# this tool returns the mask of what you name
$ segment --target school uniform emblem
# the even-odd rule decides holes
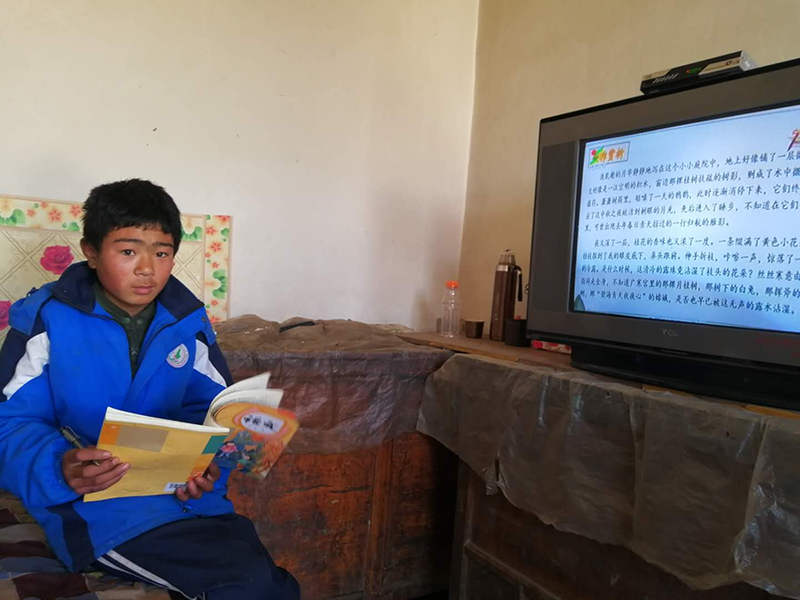
[[[167,361],[173,368],[181,368],[187,363],[189,355],[188,348],[183,344],[181,344],[168,354]]]

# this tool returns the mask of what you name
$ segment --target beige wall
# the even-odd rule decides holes
[[[581,0],[483,0],[480,5],[475,100],[471,151],[460,276],[465,318],[489,318],[495,264],[503,248],[514,248],[527,280],[532,224],[538,126],[540,118],[637,95],[642,74],[737,50],[747,50],[759,66],[800,57],[800,3],[796,0],[775,0],[756,2],[749,0],[608,0],[600,3]],[[526,304],[518,304],[517,313],[525,314]]]
[[[463,219],[472,108],[478,0],[233,0],[215,1],[175,0],[71,0],[67,2],[0,0],[0,193],[81,201],[95,184],[120,178],[145,177],[163,184],[185,212],[220,212],[234,215],[231,298],[233,315],[252,312],[277,320],[295,315],[402,323],[422,328],[432,327],[444,281],[457,275]]]

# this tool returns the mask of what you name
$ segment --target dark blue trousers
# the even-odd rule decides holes
[[[156,528],[120,545],[97,561],[92,566],[124,579],[148,582],[168,589],[174,598],[203,598],[207,600],[295,600],[300,598],[299,584],[290,573],[276,565],[259,539],[251,520],[232,513],[214,517],[201,517],[173,522]]]

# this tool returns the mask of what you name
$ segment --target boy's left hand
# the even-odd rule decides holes
[[[189,480],[183,487],[176,489],[175,494],[178,499],[185,502],[191,499],[198,499],[202,496],[204,492],[211,492],[214,486],[214,482],[219,479],[221,474],[220,469],[216,463],[211,462],[205,473],[202,475]]]

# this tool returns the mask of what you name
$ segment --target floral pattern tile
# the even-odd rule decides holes
[[[0,196],[0,345],[8,332],[8,314],[11,304],[28,293],[31,289],[57,279],[71,263],[85,260],[80,248],[82,204],[77,203],[5,196]],[[172,274],[204,301],[212,324],[227,319],[229,315],[229,296],[231,217],[226,215],[205,215],[181,214],[183,237]]]
[[[226,215],[208,215],[205,217],[203,258],[205,262],[204,269],[204,279],[205,292],[202,296],[205,300],[211,323],[219,322],[224,317],[220,316],[229,314],[230,243],[231,217]]]

